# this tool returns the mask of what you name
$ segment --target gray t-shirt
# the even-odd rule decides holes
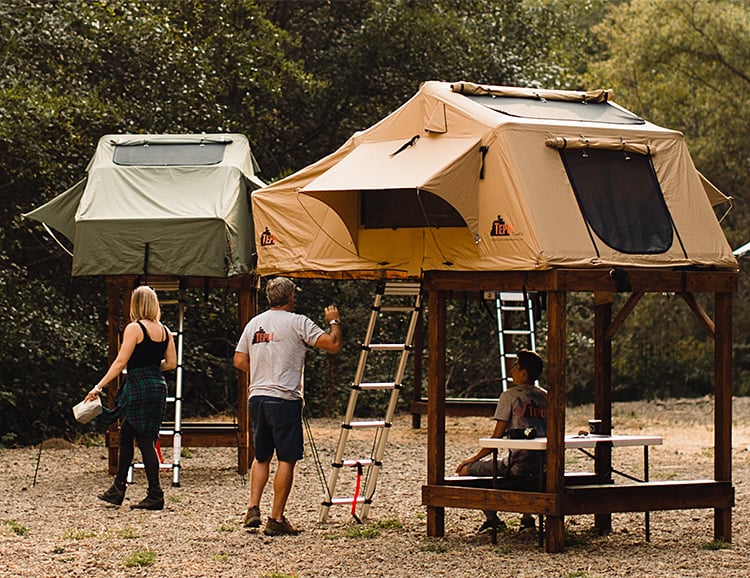
[[[507,422],[506,432],[511,429],[521,429],[534,428],[539,437],[546,436],[547,394],[545,390],[532,384],[521,384],[509,388],[502,393],[498,401],[493,419]],[[538,461],[540,452],[531,452],[523,450],[512,450],[507,458],[507,462],[513,475],[538,474]]]
[[[239,340],[235,351],[248,354],[250,362],[249,383],[249,397],[262,395],[291,400],[301,399],[303,395],[302,388],[302,379],[305,355],[308,346],[313,346],[325,331],[306,316],[282,310],[270,309],[256,316],[248,322]]]

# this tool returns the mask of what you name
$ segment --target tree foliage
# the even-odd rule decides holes
[[[122,133],[239,132],[248,135],[266,181],[273,181],[332,152],[357,130],[366,128],[405,102],[424,80],[458,80],[537,87],[589,88],[592,78],[615,88],[622,102],[654,121],[686,132],[700,170],[737,198],[743,195],[748,157],[741,119],[748,115],[743,63],[747,61],[747,2],[558,0],[176,0],[57,0],[6,0],[0,6],[0,296],[3,349],[0,353],[0,433],[7,442],[27,443],[71,431],[70,407],[101,374],[105,365],[106,299],[102,278],[70,278],[70,260],[36,224],[23,221],[19,214],[48,201],[80,179],[101,135]],[[233,411],[236,375],[230,361],[238,333],[234,295],[189,292],[186,325],[186,408],[193,413]],[[314,316],[330,300],[341,304],[347,318],[345,351],[339,357],[311,354],[307,368],[308,404],[313,412],[336,414],[346,399],[358,352],[356,328],[365,327],[374,284],[366,282],[301,281],[299,309]],[[449,321],[452,343],[448,356],[451,393],[457,395],[491,395],[498,385],[497,333],[485,304],[459,298],[451,305]],[[704,390],[705,341],[693,329],[685,330],[684,356],[647,368],[659,374],[659,395],[675,393],[689,381],[697,394]],[[637,371],[640,339],[664,326],[684,327],[685,318],[660,316],[649,307],[621,339],[627,362],[617,368],[623,395],[635,396],[646,375]],[[592,357],[589,298],[576,296],[570,303],[568,349],[573,359]],[[584,364],[570,363],[571,399],[585,401],[591,392],[591,373]],[[730,218],[731,233],[738,242],[746,221],[743,208]],[[596,37],[588,31],[600,22]]]

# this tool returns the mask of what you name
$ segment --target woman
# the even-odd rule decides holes
[[[155,446],[165,407],[167,390],[162,371],[174,369],[176,365],[176,352],[172,335],[160,321],[160,308],[156,292],[148,286],[139,286],[132,294],[130,313],[131,322],[125,328],[121,345],[117,357],[101,380],[86,396],[86,400],[94,400],[110,382],[116,378],[127,365],[127,376],[115,399],[115,407],[112,411],[106,408],[100,418],[106,424],[112,423],[122,415],[126,416],[120,427],[119,456],[118,471],[112,486],[97,498],[118,506],[122,504],[125,495],[127,474],[134,456],[134,439],[140,449],[148,482],[147,497],[131,508],[154,510],[163,510],[164,500],[159,478],[160,465]]]

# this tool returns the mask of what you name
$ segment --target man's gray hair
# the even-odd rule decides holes
[[[291,300],[296,288],[295,284],[290,279],[282,277],[277,277],[267,282],[266,289],[266,295],[270,307],[278,307],[288,304]]]

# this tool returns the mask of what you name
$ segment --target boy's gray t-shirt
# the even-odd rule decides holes
[[[250,397],[262,395],[291,400],[301,399],[303,395],[302,388],[302,379],[305,355],[308,346],[313,346],[325,331],[306,316],[283,310],[267,310],[250,320],[243,331],[236,348],[237,352],[248,354],[250,359],[249,392]]]
[[[502,393],[498,401],[493,419],[507,422],[506,432],[511,429],[521,429],[534,428],[538,437],[546,436],[547,394],[545,390],[532,384],[522,384],[511,387]],[[542,452],[521,450],[512,450],[507,457],[507,464],[510,474],[519,476],[524,475],[534,475],[538,473],[538,461]]]

